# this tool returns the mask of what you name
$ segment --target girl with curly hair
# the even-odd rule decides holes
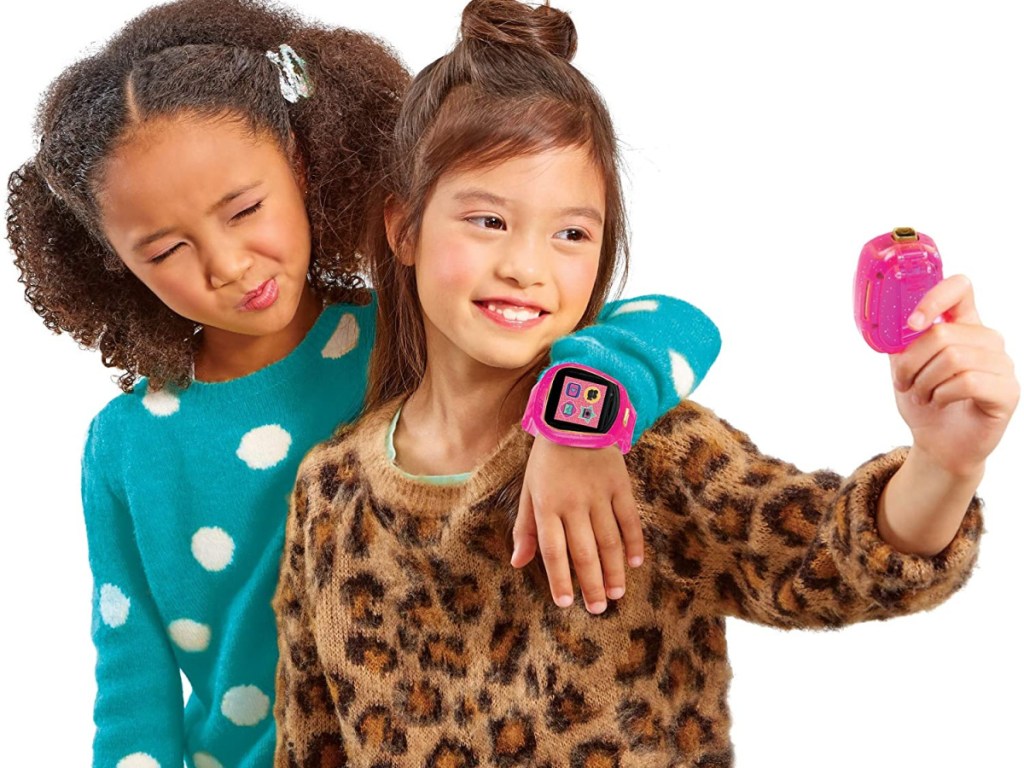
[[[71,66],[53,83],[38,112],[39,151],[9,178],[8,234],[29,302],[48,326],[100,351],[105,365],[120,369],[123,392],[93,420],[85,450],[82,486],[95,598],[93,637],[98,653],[94,764],[122,768],[268,766],[274,745],[273,676],[278,654],[271,602],[281,557],[286,500],[303,453],[361,411],[378,307],[360,277],[360,254],[386,147],[409,76],[382,43],[363,34],[306,23],[288,11],[253,0],[181,0],[138,15],[95,54]],[[621,455],[612,450],[585,451],[538,441],[536,470],[525,486],[516,565],[524,563],[543,542],[553,596],[562,606],[573,603],[567,546],[589,611],[601,612],[624,592],[623,552],[634,565],[642,559],[642,542]],[[553,357],[602,368],[623,381],[639,405],[637,424],[646,426],[699,383],[718,350],[717,329],[685,302],[647,299],[628,307],[608,305],[605,325],[565,338]],[[523,323],[522,308],[502,305],[487,309],[510,324]],[[179,669],[193,690],[183,710]]]

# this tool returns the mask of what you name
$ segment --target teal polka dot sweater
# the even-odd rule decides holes
[[[194,383],[184,391],[149,392],[146,383],[112,401],[92,422],[84,454],[82,487],[92,572],[95,579],[93,637],[97,650],[94,767],[112,768],[267,768],[272,765],[275,735],[272,713],[277,649],[275,620],[272,609],[290,492],[299,463],[308,449],[360,413],[374,328],[375,306],[336,305],[326,308],[303,342],[286,359],[248,376],[224,383]],[[608,304],[598,324],[556,343],[552,360],[580,363],[604,370],[624,383],[638,412],[638,428],[646,428],[697,385],[719,352],[717,328],[692,305],[663,296]],[[187,677],[193,691],[184,707],[180,672]]]

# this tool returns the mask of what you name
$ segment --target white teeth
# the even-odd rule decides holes
[[[540,316],[540,311],[535,309],[519,308],[515,308],[507,306],[500,307],[493,303],[488,303],[487,307],[489,311],[500,315],[510,322],[524,322],[535,319]]]

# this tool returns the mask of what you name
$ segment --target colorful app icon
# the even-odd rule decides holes
[[[569,382],[566,386],[566,395],[571,398],[574,398],[579,396],[581,389],[579,384],[574,382]]]
[[[585,398],[588,402],[593,403],[599,399],[601,394],[600,390],[596,387],[591,387],[586,390]]]
[[[563,415],[569,417],[573,416],[575,409],[573,403],[565,402],[562,408]]]
[[[580,412],[580,418],[588,422],[592,420],[594,416],[594,410],[589,406],[584,406]]]

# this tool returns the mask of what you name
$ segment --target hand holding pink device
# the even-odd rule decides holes
[[[868,242],[861,251],[854,285],[854,314],[857,325],[868,344],[877,351],[891,354],[901,352],[922,332],[910,329],[907,324],[908,318],[927,291],[942,280],[941,260],[934,241],[926,235],[908,227],[898,227],[891,232],[876,237]]]

